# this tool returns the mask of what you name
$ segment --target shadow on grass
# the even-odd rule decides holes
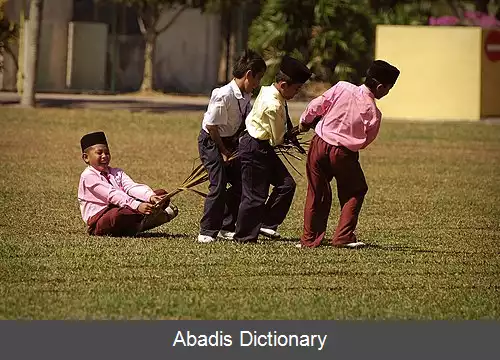
[[[282,237],[277,239],[273,239],[265,237],[261,237],[261,238],[265,243],[270,242],[283,242],[288,243],[292,242],[296,243],[300,242],[300,238],[293,237],[291,238]]]
[[[118,99],[114,100],[110,99],[92,99],[58,98],[56,99],[37,99],[37,107],[42,108],[58,108],[81,109],[98,109],[117,110],[121,109],[133,112],[139,112],[143,111],[150,112],[157,112],[161,113],[168,112],[191,111],[202,111],[206,109],[206,105],[183,103],[176,103],[164,101],[163,102],[138,99]],[[20,102],[16,100],[1,100],[0,105],[15,106]]]
[[[390,244],[386,245],[372,244],[368,243],[364,246],[359,248],[354,249],[342,248],[335,247],[331,245],[330,241],[324,240],[318,248],[322,248],[329,247],[333,249],[345,249],[350,251],[357,250],[376,250],[398,252],[425,253],[461,255],[476,254],[481,254],[486,252],[476,251],[446,250],[447,249],[426,249],[422,248],[403,245]],[[271,239],[267,238],[263,241],[259,240],[259,244],[271,245],[274,243],[300,243],[300,238],[291,237],[293,238],[287,238]]]
[[[409,252],[418,253],[436,253],[457,254],[455,255],[464,254],[477,254],[482,252],[452,250],[426,249],[403,245],[389,245],[367,244],[363,249],[373,249],[389,251]]]
[[[135,238],[165,238],[182,239],[193,238],[193,235],[188,234],[184,233],[180,233],[173,234],[166,232],[143,232],[145,233],[140,233],[135,236]]]

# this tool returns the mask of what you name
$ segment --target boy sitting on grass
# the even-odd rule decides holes
[[[88,225],[88,234],[99,236],[134,236],[138,233],[161,225],[177,217],[178,211],[176,207],[167,200],[161,209],[153,206],[166,196],[167,192],[163,189],[153,190],[146,185],[135,183],[122,169],[109,167],[111,157],[106,137],[103,132],[95,132],[84,135],[81,140],[82,158],[88,166],[81,174],[78,192],[78,199],[83,220]]]

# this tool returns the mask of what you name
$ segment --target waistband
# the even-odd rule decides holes
[[[248,137],[252,140],[260,144],[268,144],[270,146],[269,140],[262,140],[255,138],[252,136],[246,131],[245,132],[242,136],[243,137]]]
[[[327,142],[322,138],[319,135],[315,134],[314,137],[316,137],[321,141],[326,144],[328,151],[331,151],[332,148],[337,148],[342,150],[348,154],[355,155],[359,155],[359,152],[357,151],[353,151],[342,145],[333,145]]]
[[[233,134],[235,135],[229,136],[220,136],[220,138],[224,140],[224,139],[231,140],[237,137],[237,133]],[[204,135],[205,136],[210,136],[210,135],[207,131],[202,128],[200,132],[200,134]]]

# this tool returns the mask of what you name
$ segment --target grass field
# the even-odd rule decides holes
[[[85,165],[80,158],[79,139],[86,132],[103,129],[107,134],[113,158],[112,165],[122,167],[137,181],[169,190],[175,188],[189,172],[197,152],[196,142],[201,113],[150,114],[114,111],[0,108],[1,139],[0,248],[0,319],[158,318],[165,319],[500,319],[500,124],[474,123],[412,123],[384,122],[378,140],[360,155],[370,189],[360,218],[358,237],[372,246],[359,250],[337,249],[327,246],[316,249],[298,249],[294,247],[301,233],[306,181],[297,175],[298,188],[292,208],[280,231],[284,237],[281,241],[264,240],[258,245],[241,245],[229,242],[201,245],[195,242],[203,200],[192,193],[182,193],[173,199],[182,212],[175,221],[137,238],[89,238],[79,214],[76,196],[79,176]],[[336,205],[331,211],[328,235],[332,235],[339,212]]]

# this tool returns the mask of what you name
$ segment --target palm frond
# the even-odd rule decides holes
[[[195,163],[193,163],[193,168],[191,172],[179,186],[173,191],[169,193],[159,202],[154,206],[157,207],[164,206],[171,198],[184,191],[189,191],[206,198],[207,194],[194,188],[195,187],[205,183],[209,180],[208,172],[201,162],[201,161],[199,158],[194,160],[199,162],[195,167]],[[302,146],[309,147],[309,142],[305,141],[301,141],[299,134],[298,126],[296,126],[289,132],[298,139],[296,143],[288,143],[274,147],[277,154],[282,156],[292,169],[302,177],[303,176],[291,162],[288,157],[301,161],[303,160],[302,158],[292,152],[297,152],[302,153],[298,146],[303,150]],[[238,156],[238,152],[234,151],[228,159],[228,161],[234,161]]]
[[[287,154],[282,148],[278,147],[277,149],[279,153],[279,155],[283,155],[282,156],[286,161],[299,176],[303,177],[303,176],[296,168],[287,157],[289,154],[287,156]]]

